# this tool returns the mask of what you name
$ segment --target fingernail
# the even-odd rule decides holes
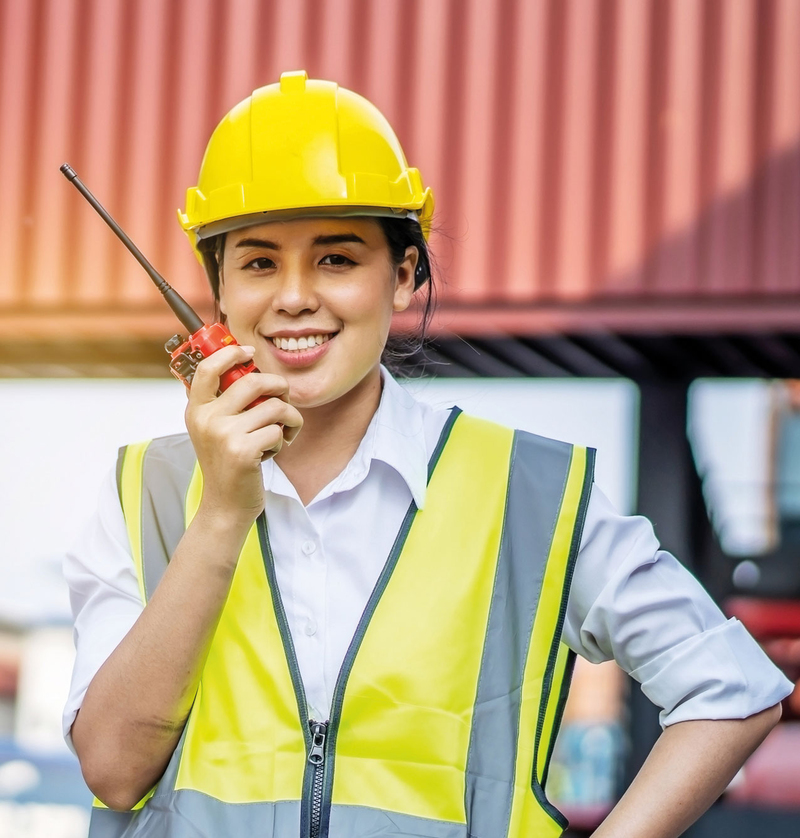
[[[248,354],[252,355],[255,351],[255,347],[248,345],[241,345],[241,348]]]

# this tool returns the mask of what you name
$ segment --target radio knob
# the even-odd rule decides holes
[[[171,354],[183,344],[186,340],[183,336],[179,335],[173,335],[165,344],[165,350]]]

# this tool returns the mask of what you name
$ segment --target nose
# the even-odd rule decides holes
[[[277,282],[272,300],[273,311],[296,316],[304,313],[318,311],[319,303],[314,285],[313,277],[300,266],[287,266],[277,278]]]

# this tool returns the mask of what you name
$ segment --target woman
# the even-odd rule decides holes
[[[393,312],[405,310],[431,277],[426,242],[434,200],[415,169],[409,169],[392,130],[373,106],[351,92],[291,72],[235,107],[215,131],[181,220],[205,265],[222,315],[240,345],[222,349],[198,365],[186,412],[187,435],[127,447],[86,541],[66,563],[76,612],[77,662],[64,722],[91,790],[110,808],[95,808],[91,836],[437,836],[441,838],[560,835],[566,822],[547,800],[542,789],[569,679],[572,650],[594,660],[615,658],[663,708],[664,733],[635,782],[596,835],[677,836],[713,801],[779,718],[779,702],[791,688],[737,622],[727,622],[692,578],[657,543],[646,520],[618,516],[592,483],[593,452],[417,404],[380,366]],[[259,369],[217,395],[221,373],[252,358]]]

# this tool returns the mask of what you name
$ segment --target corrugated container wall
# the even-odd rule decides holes
[[[157,336],[171,329],[173,319],[140,269],[57,170],[67,159],[161,271],[196,305],[208,300],[205,281],[174,218],[188,185],[194,185],[206,138],[222,115],[255,87],[277,80],[282,70],[304,68],[313,76],[333,79],[375,101],[395,126],[409,158],[436,192],[438,233],[433,240],[444,279],[438,328],[475,332],[494,329],[528,333],[550,328],[629,327],[648,323],[678,329],[715,322],[744,325],[757,320],[797,328],[800,285],[800,2],[795,0],[242,0],[0,0],[0,323],[23,337]]]

